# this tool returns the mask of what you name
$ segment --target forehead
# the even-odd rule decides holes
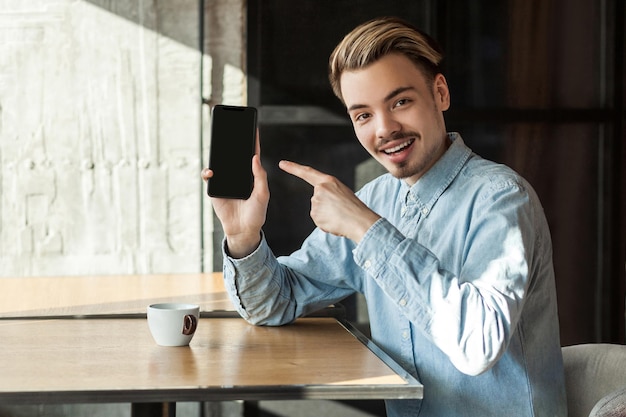
[[[341,76],[341,90],[347,109],[356,106],[370,106],[387,100],[390,93],[401,88],[411,87],[415,91],[419,93],[428,91],[425,77],[415,64],[408,58],[400,54],[390,54],[365,67],[357,70],[345,71]]]

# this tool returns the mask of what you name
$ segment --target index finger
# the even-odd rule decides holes
[[[283,160],[279,162],[279,167],[283,170],[290,174],[302,179],[311,185],[315,186],[324,181],[328,176],[328,175],[309,166],[303,165],[289,161]]]

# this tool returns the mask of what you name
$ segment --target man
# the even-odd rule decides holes
[[[330,81],[334,91],[346,107],[359,142],[389,172],[366,185],[356,195],[336,178],[293,162],[280,161],[281,169],[312,184],[311,216],[318,227],[292,255],[275,259],[262,233],[269,196],[267,181],[258,153],[253,159],[254,189],[250,200],[213,200],[214,209],[224,228],[224,274],[229,294],[242,317],[257,325],[283,325],[358,291],[366,296],[373,340],[424,384],[424,400],[387,401],[388,416],[566,416],[565,396],[550,235],[540,202],[529,184],[509,168],[480,158],[466,146],[458,133],[447,133],[443,115],[450,105],[450,92],[440,68],[442,54],[432,39],[399,19],[383,18],[362,24],[345,37],[330,57]],[[205,169],[202,177],[209,181],[212,173]]]

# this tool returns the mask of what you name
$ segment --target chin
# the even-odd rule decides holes
[[[410,166],[404,164],[399,166],[398,165],[392,166],[391,169],[387,168],[388,171],[395,177],[399,179],[404,179],[412,176],[416,174],[413,171]]]

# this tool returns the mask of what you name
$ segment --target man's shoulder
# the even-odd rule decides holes
[[[513,185],[521,185],[525,186],[527,182],[520,174],[510,167],[504,164],[485,159],[473,153],[461,171],[461,175],[467,179],[490,185],[497,184],[504,185],[508,184]]]
[[[459,174],[455,186],[455,190],[463,190],[464,193],[470,193],[480,200],[492,200],[497,199],[506,195],[510,196],[515,195],[525,201],[531,200],[538,200],[535,190],[527,180],[512,168],[504,164],[491,161],[476,155],[471,156]]]

